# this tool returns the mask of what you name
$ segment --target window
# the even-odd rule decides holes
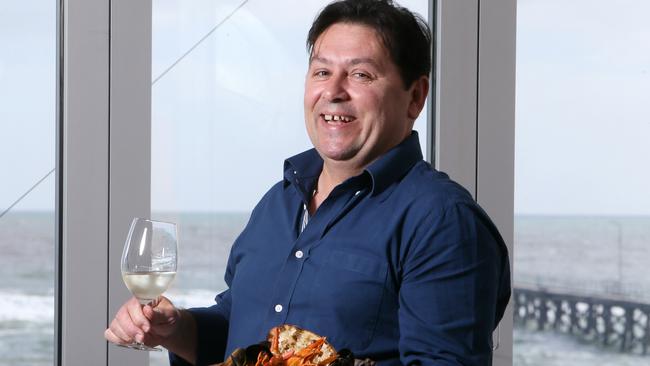
[[[0,56],[0,164],[3,170],[0,194],[0,276],[0,341],[1,365],[52,365],[54,357],[54,336],[55,194],[55,147],[56,13],[56,2],[37,1],[33,2],[5,2],[0,7],[0,41],[2,52]]]
[[[650,93],[650,50],[645,46],[650,30],[645,16],[650,10],[650,5],[643,0],[622,2],[522,0],[518,2],[517,41],[517,77],[515,193],[515,305],[514,364],[529,365],[570,364],[575,365],[613,364],[646,365],[649,324],[648,270],[650,235],[650,175],[646,166],[650,154],[647,97]]]
[[[212,1],[182,2],[153,1],[152,114],[152,217],[179,223],[180,240],[178,276],[167,294],[179,306],[210,306],[216,293],[225,289],[223,274],[231,245],[246,223],[253,206],[271,186],[282,178],[284,159],[311,147],[304,126],[302,98],[307,59],[305,40],[311,22],[327,1],[281,2]],[[399,2],[426,17],[428,12],[427,0]],[[426,109],[416,123],[415,129],[420,132],[422,148],[426,153]],[[151,364],[164,365],[165,355],[151,354]]]

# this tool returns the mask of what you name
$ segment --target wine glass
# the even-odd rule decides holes
[[[123,252],[121,262],[122,277],[126,286],[142,305],[151,304],[169,287],[175,276],[177,268],[177,229],[175,223],[170,223],[139,218],[133,218]],[[141,343],[135,342],[134,343],[122,346],[134,349],[152,351],[161,351],[161,349],[149,347]]]

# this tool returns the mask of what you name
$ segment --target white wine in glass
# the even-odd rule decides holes
[[[121,259],[121,270],[123,279],[127,287],[143,306],[154,302],[171,284],[175,276],[177,268],[177,229],[175,223],[170,223],[139,218],[134,218],[131,224]],[[136,342],[131,344],[122,346],[134,349],[152,351],[161,351],[161,348],[153,348]]]

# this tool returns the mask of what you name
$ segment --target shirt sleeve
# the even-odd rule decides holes
[[[216,297],[216,304],[210,307],[204,308],[192,308],[188,310],[195,319],[197,330],[197,347],[196,351],[197,359],[195,365],[206,365],[221,362],[224,358],[228,332],[228,322],[230,310],[230,293],[227,289]],[[169,359],[171,366],[182,366],[193,365],[180,357],[170,352]]]
[[[492,364],[492,333],[501,317],[510,296],[510,282],[509,265],[506,246],[491,222],[478,206],[469,204],[458,204],[449,208],[440,215],[430,215],[418,223],[414,236],[402,265],[402,281],[399,293],[400,358],[404,365],[448,365],[483,366]]]
[[[229,324],[232,302],[230,289],[236,268],[235,260],[232,253],[235,248],[245,235],[258,210],[255,208],[252,213],[246,227],[234,243],[229,256],[224,279],[228,289],[221,293],[215,297],[216,304],[210,307],[188,309],[194,318],[196,323],[197,331],[196,365],[198,366],[218,363],[224,361],[227,344]],[[170,351],[169,356],[170,366],[187,366],[193,365]]]
[[[214,363],[221,362],[224,358],[224,354],[226,350],[226,342],[228,338],[228,320],[230,312],[230,290],[227,290],[216,296],[216,305],[205,308],[193,308],[188,310],[193,317],[196,323],[196,337],[197,341],[196,352],[197,357],[196,361],[196,365],[208,365]],[[169,351],[169,364],[172,366],[179,366],[194,365]]]

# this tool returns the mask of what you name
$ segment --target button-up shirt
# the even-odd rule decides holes
[[[304,206],[311,198],[324,162],[314,149],[287,159],[284,165],[284,179],[271,188],[254,209],[247,225],[232,247],[225,276],[228,289],[217,296],[215,306],[191,310],[198,327],[197,365],[213,363],[221,360],[235,349],[263,341],[272,327],[287,322],[325,336],[336,349],[349,348],[359,358],[371,358],[381,364],[462,365],[490,365],[492,353],[492,333],[503,314],[510,295],[509,263],[506,247],[496,228],[466,190],[423,160],[416,132],[369,165],[362,173],[338,185],[318,208],[301,232]],[[172,354],[172,362],[183,363]]]

